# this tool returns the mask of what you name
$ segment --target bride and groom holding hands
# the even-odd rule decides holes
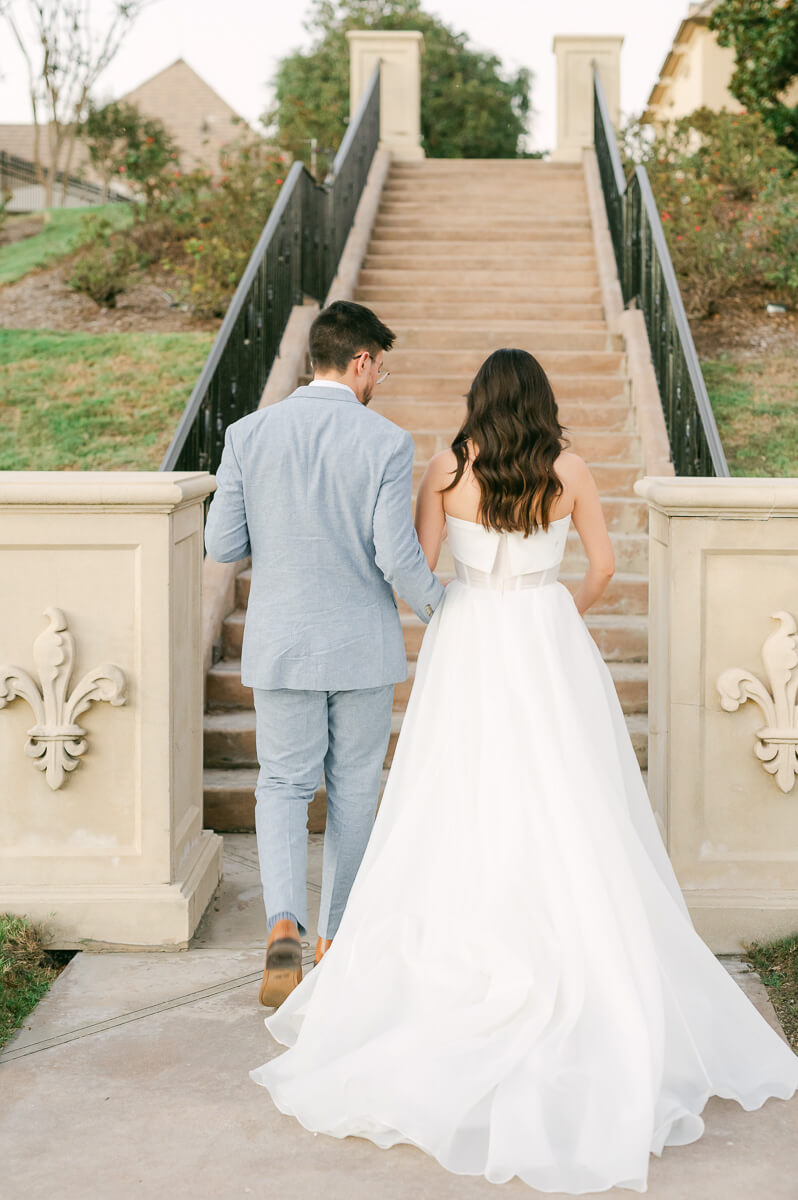
[[[429,460],[412,510],[413,438],[369,406],[395,336],[369,308],[336,301],[315,318],[308,342],[315,378],[279,403],[230,425],[205,530],[208,554],[221,562],[252,557],[252,579],[242,652],[242,682],[253,689],[259,765],[254,814],[269,938],[259,1001],[274,1010],[264,1021],[275,1042],[290,1048],[249,1073],[280,1109],[314,1132],[368,1138],[383,1148],[408,1141],[454,1172],[576,1194],[619,1186],[646,1191],[649,1154],[700,1138],[709,1095],[732,1097],[748,1109],[798,1088],[798,1058],[752,1005],[695,931],[654,818],[609,671],[581,617],[614,574],[614,558],[595,482],[586,464],[568,449],[550,383],[536,358],[521,349],[498,349],[483,362],[469,389],[465,419],[450,448]],[[324,772],[328,800],[315,968],[303,978],[301,936],[307,933],[307,808]],[[390,732],[394,684],[408,678],[404,642],[394,589],[426,625],[410,698],[379,807],[377,801]],[[557,577],[571,525],[583,544],[589,567],[573,596]],[[454,558],[455,578],[445,586],[434,573],[445,536]]]

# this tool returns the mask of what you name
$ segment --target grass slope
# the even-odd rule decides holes
[[[214,334],[202,332],[171,334],[147,333],[94,334],[0,329],[0,470],[156,470],[213,341]]]
[[[132,221],[133,211],[132,204],[113,204],[67,208],[52,208],[45,211],[45,222],[41,231],[19,241],[0,247],[0,285],[15,281],[33,270],[47,265],[72,252],[80,242],[83,231],[83,218],[87,215],[107,217],[118,228],[126,227]],[[9,223],[15,219],[10,216]]]
[[[796,380],[796,359],[794,355],[774,354],[766,358],[746,359],[729,356],[701,360],[701,366],[731,475],[751,476],[798,477],[798,384]]]

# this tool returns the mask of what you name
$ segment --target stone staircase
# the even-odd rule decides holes
[[[370,406],[414,434],[416,487],[430,456],[449,445],[465,413],[464,395],[480,363],[495,347],[514,346],[532,351],[548,372],[573,449],[587,460],[597,481],[616,554],[616,573],[603,596],[585,617],[589,628],[611,670],[641,766],[647,766],[647,646],[648,550],[646,506],[632,491],[633,482],[644,473],[621,338],[609,333],[604,317],[582,166],[525,160],[430,160],[416,164],[394,164],[386,183],[354,299],[371,306],[397,334],[396,349],[386,356],[391,375],[377,390]],[[221,831],[254,829],[254,789],[257,773],[252,695],[240,682],[239,659],[250,577],[246,570],[237,579],[237,608],[224,622],[223,657],[208,673],[205,733],[205,826]],[[385,764],[386,776],[414,679],[415,663],[425,626],[399,598],[409,665],[408,681],[395,685],[392,733]],[[576,532],[570,532],[561,578],[573,592],[587,564]],[[322,786],[309,809],[309,829],[324,829],[325,794]],[[453,575],[452,557],[445,540],[436,571],[445,580]]]

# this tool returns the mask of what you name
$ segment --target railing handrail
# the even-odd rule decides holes
[[[640,188],[642,201],[651,229],[654,245],[660,261],[660,267],[694,393],[716,475],[730,475],[690,327],[650,181],[645,167],[639,165],[635,169],[634,175]]]
[[[594,59],[593,61],[593,78],[597,105],[607,141],[616,187],[621,196],[626,191],[626,180],[612,122],[602,82]]]
[[[301,161],[297,160],[292,165],[244,271],[198,378],[159,469],[172,471],[183,443],[185,434],[191,426],[199,410],[211,379],[218,366],[231,332],[240,314],[258,270],[260,263],[286,208],[306,169]]]
[[[609,216],[618,204],[623,231],[611,227],[611,235],[623,300],[627,305],[634,297],[645,313],[645,304],[637,278],[631,286],[623,251],[628,248],[624,237],[629,233],[628,207],[631,200],[630,189],[633,183],[639,188],[643,211],[651,233],[653,250],[658,262],[679,345],[695,400],[695,405],[709,456],[716,476],[726,476],[730,474],[706,387],[656,202],[647,172],[643,165],[638,165],[627,181],[624,172],[615,134],[596,60],[592,61],[594,92],[594,139],[598,145],[599,124],[612,172],[612,184],[617,194],[615,198],[604,193]],[[647,319],[650,339],[651,327]],[[603,189],[606,180],[602,175]]]
[[[359,102],[354,115],[350,118],[343,138],[334,159],[332,169],[328,177],[329,182],[333,182],[341,171],[364,115],[372,99],[373,93],[380,85],[380,68],[379,63],[375,68]]]

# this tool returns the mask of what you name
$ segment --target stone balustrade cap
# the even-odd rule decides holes
[[[634,492],[648,502],[649,506],[670,515],[681,516],[714,516],[759,519],[765,519],[769,516],[798,516],[798,478],[736,477],[730,478],[700,477],[647,476],[634,483]]]
[[[35,505],[105,506],[176,507],[198,498],[203,498],[216,489],[215,477],[206,472],[140,472],[0,471],[0,506]]]

